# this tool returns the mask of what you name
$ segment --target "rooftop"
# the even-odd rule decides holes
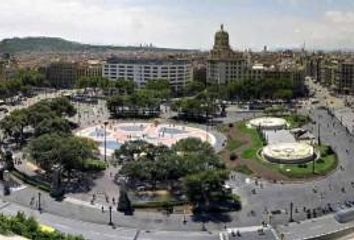
[[[167,59],[163,59],[135,58],[126,58],[112,57],[110,58],[109,58],[105,61],[109,64],[137,64],[156,65],[171,65],[186,64],[190,64],[191,62],[192,61],[186,60],[175,59],[171,59],[165,58]]]

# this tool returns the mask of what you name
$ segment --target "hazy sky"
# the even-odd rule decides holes
[[[0,0],[0,38],[31,36],[56,36],[87,43],[92,43],[122,45],[137,45],[141,43],[152,43],[156,46],[165,47],[208,49],[212,46],[214,32],[218,29],[220,24],[224,23],[226,29],[230,34],[231,46],[236,49],[243,49],[248,48],[259,49],[268,44],[269,48],[286,47],[300,47],[305,41],[308,48],[354,48],[354,0],[348,0]]]

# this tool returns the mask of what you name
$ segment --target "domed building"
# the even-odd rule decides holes
[[[235,54],[231,48],[229,44],[229,36],[228,32],[224,31],[224,27],[225,26],[221,25],[221,29],[217,32],[215,33],[214,42],[214,46],[212,50],[211,51],[211,58],[217,58],[215,59],[224,58],[233,58]]]
[[[207,65],[207,82],[214,84],[225,84],[229,82],[244,78],[246,72],[247,66],[247,62],[241,53],[233,51],[229,43],[229,36],[228,32],[224,30],[224,26],[222,24],[220,30],[215,33],[213,49],[210,52]]]

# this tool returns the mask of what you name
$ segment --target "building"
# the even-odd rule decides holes
[[[247,61],[243,54],[232,50],[229,44],[229,35],[224,29],[223,25],[221,25],[221,29],[215,34],[214,40],[214,44],[213,48],[210,52],[207,62],[207,82],[211,84],[226,84],[232,81],[244,79],[247,71]]]
[[[340,63],[339,64],[338,69],[338,73],[336,85],[336,89],[339,93],[346,94],[353,94],[354,92],[354,61],[345,61]]]
[[[229,82],[242,80],[251,81],[265,81],[268,79],[273,79],[281,81],[289,79],[293,82],[296,94],[302,94],[304,90],[304,80],[305,76],[303,67],[298,64],[292,52],[272,53],[266,50],[258,54],[248,51],[244,53],[233,51],[229,44],[229,34],[224,29],[222,24],[220,30],[215,35],[213,48],[210,52],[207,63],[207,82],[210,84],[228,84]]]
[[[77,68],[77,78],[86,77],[102,77],[102,64],[100,61],[96,60],[89,60],[89,61],[82,63],[79,64]]]
[[[191,61],[186,60],[164,59],[159,60],[153,59],[123,59],[114,57],[107,60],[102,66],[102,76],[107,78],[111,80],[115,80],[117,81],[122,79],[127,80],[133,80],[137,87],[140,88],[144,86],[149,80],[164,79],[169,81],[172,89],[177,92],[182,90],[186,86],[188,82],[192,81],[193,77],[193,72],[192,65]]]
[[[45,70],[46,74],[46,78],[50,84],[52,86],[56,88],[70,88],[74,86],[77,79],[77,73],[78,65],[77,63],[65,62],[55,62],[57,63],[52,63],[47,66]]]
[[[322,85],[329,88],[335,88],[336,81],[337,77],[338,69],[338,62],[336,61],[329,61],[324,64],[321,65],[320,70],[320,75],[321,85]]]

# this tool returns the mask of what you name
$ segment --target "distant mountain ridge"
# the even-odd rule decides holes
[[[119,46],[99,45],[83,44],[78,42],[70,41],[61,38],[53,37],[31,37],[19,38],[15,37],[17,38],[3,39],[0,43],[0,52],[5,53],[33,52],[55,52],[78,51],[88,51],[90,50],[95,51],[118,50],[138,50],[161,51],[189,52],[199,51],[198,50],[188,49],[159,48],[151,47]]]

